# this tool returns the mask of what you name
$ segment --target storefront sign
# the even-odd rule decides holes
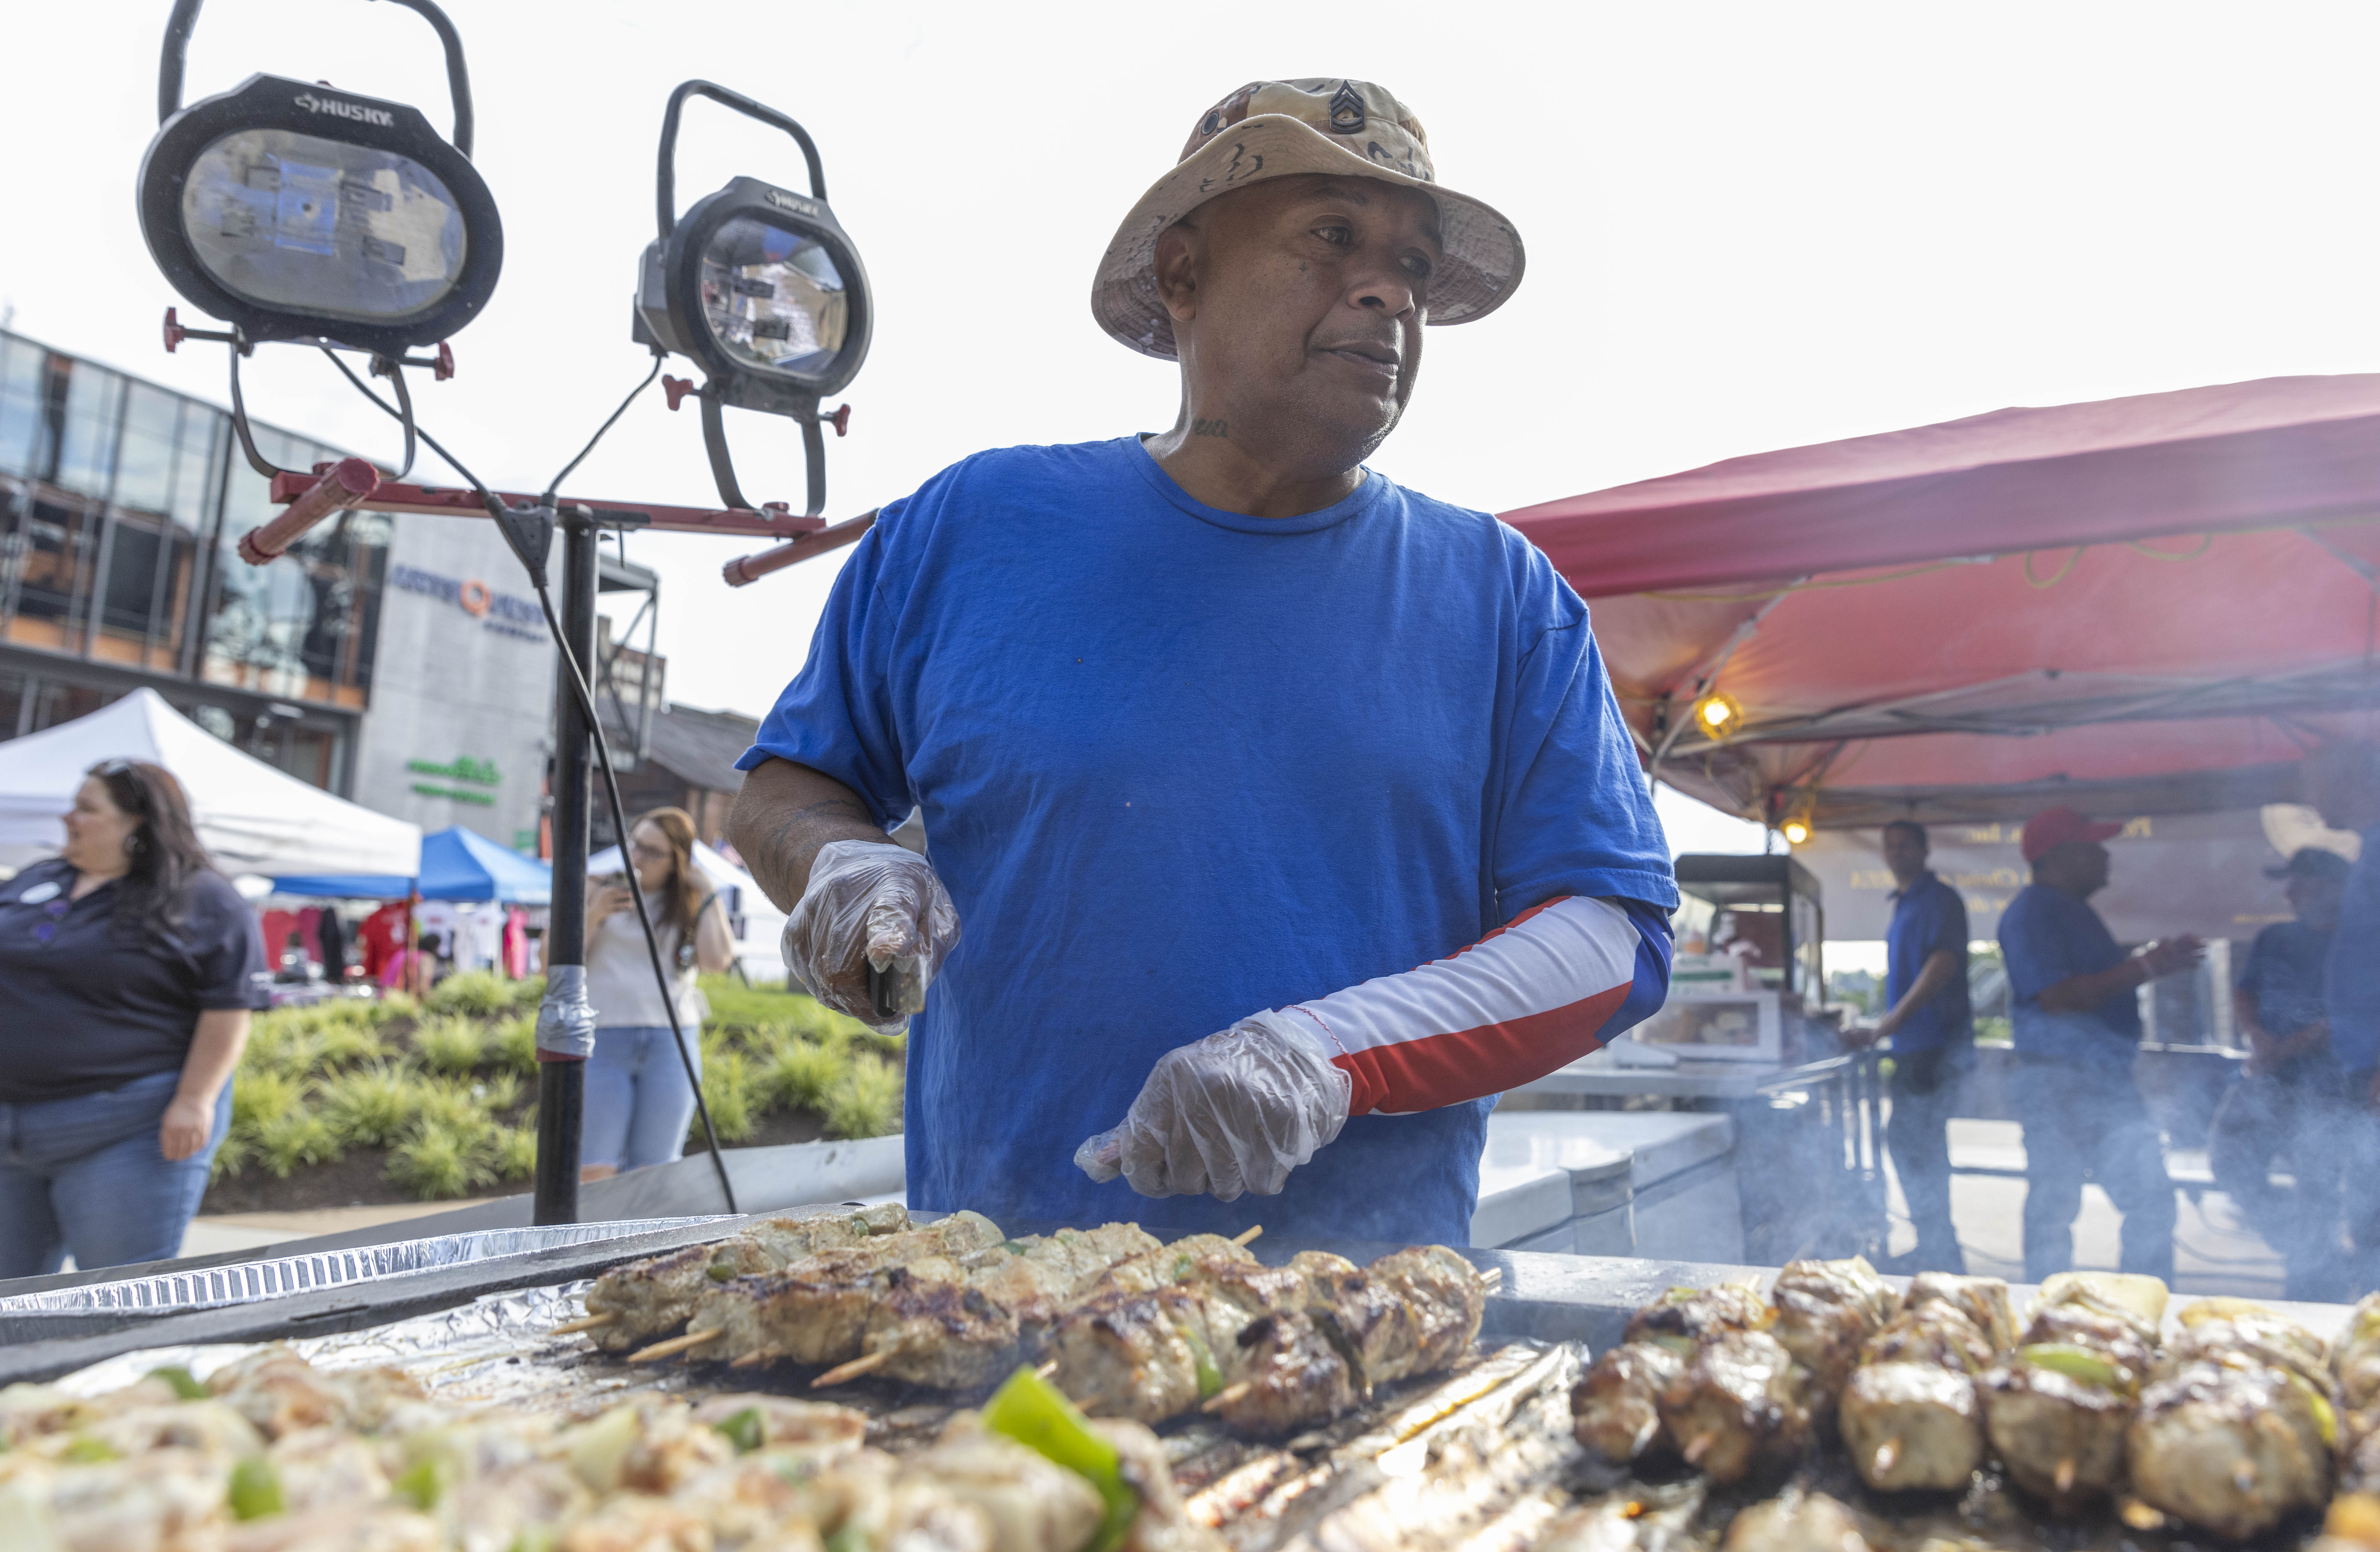
[[[489,632],[542,644],[548,641],[542,612],[535,600],[495,591],[480,579],[455,579],[403,564],[390,567],[389,585],[394,588],[425,595],[454,605],[480,622]]]
[[[499,786],[502,777],[492,760],[459,755],[453,761],[443,763],[419,758],[407,760],[407,769],[413,773],[488,787]],[[410,787],[415,794],[491,807],[496,801],[493,794],[415,781]]]

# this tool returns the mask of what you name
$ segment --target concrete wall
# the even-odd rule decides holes
[[[490,520],[409,515],[395,523],[370,703],[358,742],[353,799],[376,810],[415,821],[429,832],[460,823],[508,847],[532,836],[538,824],[555,674],[555,656],[521,568]]]

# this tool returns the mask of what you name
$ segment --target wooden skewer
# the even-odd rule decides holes
[[[892,1361],[897,1351],[892,1349],[884,1349],[865,1355],[828,1370],[810,1382],[813,1388],[835,1386],[872,1372]]]
[[[1241,1381],[1226,1388],[1202,1404],[1200,1411],[1206,1413],[1215,1413],[1244,1397],[1255,1388],[1253,1381]]]
[[[1052,1378],[1061,1366],[1059,1361],[1053,1360],[1038,1366],[1034,1371],[1037,1378],[1047,1381]]]
[[[627,1361],[633,1363],[653,1362],[719,1340],[726,1335],[725,1328],[716,1328],[680,1336],[650,1345],[630,1355]]]
[[[1716,1432],[1707,1432],[1698,1436],[1685,1446],[1682,1454],[1684,1461],[1690,1465],[1698,1465],[1701,1459],[1706,1455],[1717,1437]]]
[[[1886,1441],[1876,1449],[1874,1458],[1874,1469],[1879,1474],[1888,1472],[1898,1458],[1900,1442],[1897,1438]]]
[[[733,1368],[750,1368],[759,1366],[769,1362],[773,1355],[769,1350],[761,1349],[739,1356],[730,1361],[729,1366]]]
[[[2062,1458],[2057,1463],[2053,1477],[2055,1488],[2060,1496],[2070,1492],[2075,1481],[2077,1469],[2075,1461],[2070,1458]]]
[[[1265,1232],[1263,1225],[1256,1225],[1239,1234],[1232,1237],[1232,1243],[1238,1246],[1245,1247]]]
[[[557,1326],[548,1332],[548,1336],[558,1337],[605,1328],[617,1322],[618,1316],[614,1312],[591,1315]]]

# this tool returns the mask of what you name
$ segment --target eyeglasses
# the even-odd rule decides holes
[[[629,848],[630,855],[638,858],[656,860],[666,859],[672,855],[671,848],[652,846],[642,843],[631,842]]]

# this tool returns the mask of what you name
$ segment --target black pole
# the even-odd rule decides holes
[[[552,966],[584,966],[587,872],[589,842],[591,734],[565,676],[571,672],[566,660],[557,664],[555,724],[557,733],[552,781],[552,888],[545,958],[551,978]],[[585,1062],[580,1059],[557,1059],[540,1051],[534,1221],[540,1226],[577,1222]],[[559,520],[564,531],[563,628],[576,660],[582,664],[593,661],[598,577],[598,542],[590,518],[564,515]]]

